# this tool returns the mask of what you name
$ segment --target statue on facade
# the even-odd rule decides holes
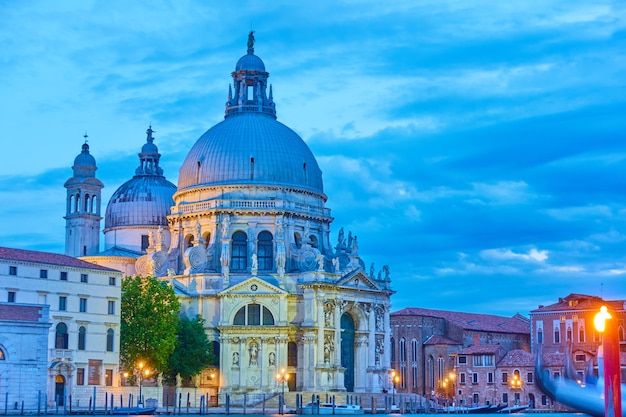
[[[390,276],[390,270],[388,265],[384,265],[382,269],[383,271],[385,280],[389,280]]]
[[[196,221],[196,225],[195,226],[196,230],[196,234],[197,242],[200,243],[202,239],[201,232],[201,225],[199,221]]]
[[[344,231],[343,227],[339,229],[338,236],[338,245],[337,245],[340,249],[344,244],[345,239],[344,235]]]
[[[156,236],[156,245],[158,246],[162,246],[163,244],[163,227],[161,226],[159,226]]]
[[[315,261],[317,262],[318,266],[318,272],[323,272],[324,270],[324,256],[320,253],[319,252],[316,256]]]
[[[258,345],[254,342],[250,344],[249,350],[249,354],[250,358],[249,359],[249,365],[252,366],[257,366],[258,364]]]
[[[339,273],[340,268],[340,264],[339,259],[340,258],[336,257],[332,259],[333,268],[333,272],[335,273]]]
[[[238,352],[234,352],[233,354],[232,361],[232,365],[238,367],[239,365],[239,354]]]
[[[229,216],[227,216],[223,218],[222,223],[222,237],[224,238],[228,238],[229,234],[230,224],[230,220]]]
[[[355,234],[353,242],[352,252],[351,252],[353,256],[357,256],[358,255],[359,247],[357,237]]]
[[[370,268],[370,272],[369,274],[371,278],[374,278],[375,276],[375,264],[373,263],[371,263]]]
[[[334,349],[332,337],[331,336],[327,336],[324,341],[324,360],[325,364],[329,364],[330,362],[331,353]]]
[[[258,259],[256,254],[252,254],[251,257],[251,271],[252,275],[256,275],[258,270]]]
[[[269,355],[269,366],[275,366],[275,356],[274,352],[270,352]]]
[[[325,327],[334,327],[332,326],[333,316],[333,310],[334,306],[330,303],[327,303],[324,307],[324,309]]]
[[[150,248],[154,247],[155,246],[155,242],[153,233],[154,232],[150,231],[148,233],[148,244]]]
[[[383,319],[383,315],[380,309],[376,309],[375,314],[376,331],[383,331],[384,329]]]

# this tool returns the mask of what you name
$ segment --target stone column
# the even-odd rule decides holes
[[[318,297],[316,301],[317,315],[317,324],[316,322],[317,330],[317,353],[316,357],[318,366],[322,366],[324,363],[324,312],[324,298]]]
[[[387,305],[383,305],[384,317],[384,364],[383,362],[384,369],[390,369],[390,320],[389,309]]]
[[[366,310],[368,313],[368,326],[369,334],[368,332],[369,353],[367,366],[370,367],[382,366],[382,358],[380,358],[381,363],[377,364],[375,359],[376,353],[376,343],[375,337],[376,329],[375,320],[376,312],[374,307],[375,306],[371,305],[366,308]]]
[[[341,366],[341,321],[342,307],[341,309],[342,299],[335,300],[334,313],[334,325],[335,329],[334,340],[334,364],[337,368]],[[333,363],[332,359],[330,363]]]

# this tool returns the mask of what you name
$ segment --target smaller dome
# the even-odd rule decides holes
[[[149,142],[145,144],[144,144],[141,151],[142,154],[149,154],[147,153],[154,154],[158,154],[158,147],[153,143]]]
[[[74,167],[79,167],[79,166],[83,167],[88,166],[96,167],[96,163],[95,159],[89,152],[89,146],[86,142],[82,146],[82,150],[80,154],[75,158],[74,163]]]
[[[235,72],[246,70],[244,71],[256,71],[265,72],[265,66],[263,62],[260,58],[249,51],[246,55],[243,56],[237,61]]]

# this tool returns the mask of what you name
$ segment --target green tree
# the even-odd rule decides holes
[[[121,319],[120,352],[121,367],[131,371],[139,361],[143,361],[150,369],[157,373],[162,373],[167,370],[168,359],[174,350],[176,345],[180,305],[173,288],[165,282],[152,277],[144,278],[138,276],[134,277],[126,277],[122,282]]]
[[[178,322],[176,346],[173,353],[169,358],[168,370],[165,376],[167,381],[171,382],[175,381],[177,375],[184,379],[197,375],[205,368],[210,365],[216,363],[216,357],[213,350],[204,328],[205,320],[199,316],[191,319],[183,315]]]

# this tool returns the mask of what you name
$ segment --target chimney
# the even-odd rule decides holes
[[[474,345],[476,346],[480,345],[480,335],[477,333],[475,333],[474,336]]]

